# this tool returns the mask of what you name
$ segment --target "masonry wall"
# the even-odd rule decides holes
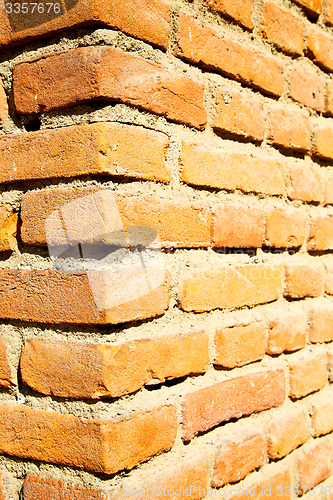
[[[105,500],[125,498],[243,498],[252,487],[256,498],[302,496],[332,499],[333,443],[333,255],[333,78],[333,0],[264,1],[260,0],[84,0],[49,3],[14,3],[0,1],[0,121],[0,253],[0,468],[3,484],[2,500]],[[110,214],[110,195],[115,202],[128,238],[138,225],[159,238],[159,270],[147,269],[157,279],[148,291],[110,305],[103,269],[91,273],[53,265],[47,246],[86,244],[102,254],[121,249],[119,232],[106,236]],[[113,291],[133,281],[133,270],[124,269],[110,280]],[[66,235],[56,223],[63,207],[72,207],[67,214],[74,230]],[[107,306],[101,309],[96,302],[95,287]]]

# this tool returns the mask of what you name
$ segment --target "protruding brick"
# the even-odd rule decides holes
[[[263,320],[245,325],[239,325],[226,328],[216,331],[214,343],[215,343],[216,355],[214,364],[229,368],[240,366],[262,359],[265,355],[267,340],[267,329]]]
[[[275,468],[275,473],[273,473],[265,480],[259,483],[248,485],[245,490],[241,488],[238,490],[240,494],[231,497],[235,500],[242,500],[246,494],[251,497],[255,500],[259,500],[268,496],[275,500],[277,500],[283,496],[290,496],[290,492],[292,491],[290,473],[288,470],[282,470],[282,472],[280,468],[278,473]]]
[[[324,305],[322,304],[313,306],[311,311],[309,331],[309,340],[314,343],[319,342],[328,342],[333,341],[333,308],[330,304]]]
[[[311,145],[311,131],[308,113],[290,105],[288,107],[277,103],[271,105],[268,141],[283,148],[297,150],[306,151],[310,149]]]
[[[306,346],[306,341],[307,319],[304,313],[301,310],[297,312],[287,312],[279,314],[276,318],[270,321],[268,327],[268,340],[267,353],[273,355],[280,354],[285,351],[289,352],[298,350]]]
[[[328,71],[333,71],[333,37],[329,35],[323,30],[316,26],[312,25],[308,32],[307,39],[306,51],[310,58],[318,65]]]
[[[329,216],[319,216],[314,217],[312,216],[310,220],[310,229],[307,246],[309,251],[317,251],[328,250],[333,248],[333,217]]]
[[[66,483],[63,481],[52,479],[45,479],[29,474],[25,479],[23,485],[23,500],[62,500],[66,497],[66,500],[109,500],[109,494],[107,487],[104,492],[100,489],[92,488],[88,488],[76,485]]]
[[[251,373],[218,383],[214,385],[196,391],[185,396],[183,406],[183,417],[184,431],[183,438],[186,442],[191,439],[199,432],[203,432],[215,426],[224,421],[250,414],[281,405],[285,397],[285,378],[283,369],[274,370],[256,373]]]
[[[16,109],[20,114],[36,114],[102,99],[125,103],[164,116],[168,119],[202,129],[206,124],[206,115],[203,99],[203,85],[177,72],[163,69],[160,65],[136,55],[118,49],[104,46],[80,47],[74,50],[46,55],[38,59],[18,64],[14,67],[14,81],[13,86]]]
[[[296,407],[283,411],[277,412],[277,413],[268,429],[268,456],[274,459],[284,457],[299,446],[307,441],[311,436],[311,422],[308,412],[301,408]]]
[[[305,213],[302,209],[298,208],[297,209],[289,207],[284,208],[278,207],[270,210],[266,218],[265,236],[266,244],[269,246],[281,248],[290,248],[302,246],[305,240],[306,234],[306,225],[307,217]]]
[[[310,13],[318,15],[322,12],[322,0],[294,0],[294,2],[300,5],[310,12]]]
[[[299,353],[289,359],[290,385],[290,397],[295,398],[300,398],[318,390],[323,388],[327,381],[327,359],[326,352],[319,352]]]
[[[95,472],[111,474],[124,469],[129,469],[157,454],[170,449],[175,442],[177,422],[176,408],[172,406],[164,406],[145,413],[137,413],[127,419],[121,419],[117,421],[107,420],[90,420],[76,417],[72,415],[37,410],[24,406],[0,406],[0,452],[9,455],[76,467]],[[17,439],[18,432],[22,438]]]
[[[256,265],[244,265],[242,266],[234,266],[215,268],[193,269],[189,269],[183,272],[181,278],[179,288],[179,301],[181,309],[188,311],[209,311],[215,309],[226,309],[253,305],[270,302],[279,298],[282,292],[282,266]]]
[[[325,159],[333,159],[333,119],[326,118],[316,123],[314,142],[312,152],[315,155]]]
[[[320,167],[316,165],[309,165],[304,162],[303,163],[297,162],[299,163],[293,163],[287,166],[287,190],[288,198],[294,200],[300,200],[306,202],[319,202],[323,201],[324,195],[324,190],[320,172]]]
[[[0,205],[0,251],[11,251],[15,249],[17,245],[17,241],[16,237],[17,233],[18,217],[16,213],[10,207],[6,205]]]
[[[299,67],[296,67],[291,70],[289,78],[289,95],[296,101],[309,107],[321,112],[324,112],[326,108],[325,102],[326,88],[326,82],[316,74],[306,71]]]
[[[293,298],[314,297],[320,296],[323,293],[325,284],[325,275],[323,266],[319,263],[290,263],[285,265],[285,287],[284,296]]]
[[[332,394],[329,394],[330,398],[324,398],[322,397],[315,400],[312,405],[312,410],[313,420],[315,431],[317,436],[330,433],[333,431],[333,407]]]
[[[300,495],[306,493],[312,486],[313,488],[323,481],[333,473],[333,451],[331,443],[326,437],[315,441],[315,443],[310,450],[306,452],[299,458],[298,462],[299,478],[300,476],[299,491]]]

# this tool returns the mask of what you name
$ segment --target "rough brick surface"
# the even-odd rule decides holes
[[[285,266],[285,287],[284,296],[293,298],[312,297],[320,296],[324,292],[325,281],[324,268],[320,263],[314,262],[312,263],[303,263],[305,264],[297,263],[290,263]]]
[[[270,425],[268,431],[268,456],[274,459],[283,457],[289,454],[293,450],[308,440],[311,435],[311,423],[309,415],[304,409],[295,407],[296,408],[289,408],[283,412],[277,412],[277,414]]]
[[[324,198],[324,188],[319,167],[315,165],[309,165],[305,163],[298,163],[294,162],[287,166],[287,188],[288,198],[292,200],[300,200],[306,202],[321,202]]]
[[[208,7],[212,10],[227,16],[239,23],[247,28],[251,29],[254,27],[253,20],[253,0],[204,0],[204,5]]]
[[[312,408],[313,419],[316,436],[318,436],[329,433],[333,431],[333,403],[331,399],[325,398],[325,400],[318,400],[313,403]]]
[[[310,229],[307,246],[309,251],[316,251],[332,249],[333,247],[333,217],[329,216],[320,216],[311,217],[310,224]]]
[[[326,82],[321,78],[315,74],[304,70],[299,67],[295,67],[290,73],[289,78],[289,94],[294,100],[318,111],[324,112],[326,109],[325,101],[326,89]]]
[[[289,359],[290,383],[290,396],[293,398],[299,398],[323,388],[327,381],[327,357],[325,353],[321,352],[317,353],[311,352],[304,354],[298,354]]]
[[[28,475],[23,484],[23,500],[62,500],[65,498],[68,500],[108,500],[108,491],[104,492],[101,490],[94,488],[88,488],[66,483],[63,481],[52,479],[45,479],[32,475]]]
[[[328,294],[332,295],[333,293],[333,261],[331,261],[327,260],[324,264],[326,271],[327,275],[326,277],[325,292]]]
[[[8,108],[7,97],[1,81],[0,79],[0,123],[8,117]]]
[[[232,497],[237,500],[241,500],[247,492],[250,496],[256,500],[259,500],[268,496],[274,500],[277,500],[283,496],[286,491],[285,496],[290,496],[291,488],[291,482],[290,473],[288,470],[284,470],[278,469],[278,472],[272,472],[263,482],[248,485],[245,489],[239,489],[241,495],[236,495]]]
[[[294,209],[289,207],[283,208],[279,206],[270,210],[266,217],[265,238],[265,243],[269,246],[281,248],[290,248],[302,246],[305,240],[306,234],[306,225],[307,217],[305,212],[301,209]]]
[[[298,350],[306,346],[307,317],[301,310],[298,312],[290,312],[281,313],[269,322],[268,327],[268,336],[267,353],[275,355],[286,351],[288,352]]]
[[[282,105],[278,103],[275,103],[271,105],[268,141],[280,147],[288,149],[301,150],[305,151],[310,149],[311,145],[311,132],[309,118],[307,112],[303,111],[298,108],[289,106]]]
[[[333,171],[332,169],[328,169],[324,174],[323,179],[324,179],[325,187],[325,197],[324,201],[326,205],[331,204],[333,204]]]
[[[9,251],[14,250],[17,245],[17,241],[16,237],[17,235],[17,231],[18,217],[9,206],[5,205],[0,205],[0,251]]]
[[[315,134],[312,152],[315,155],[324,159],[333,159],[333,148],[332,144],[333,136],[333,119],[326,119],[318,122],[315,130]]]
[[[311,313],[311,319],[309,327],[309,340],[314,343],[319,342],[329,342],[333,340],[333,331],[332,327],[333,323],[333,307],[319,305],[313,307]]]
[[[294,2],[304,7],[309,11],[314,14],[320,14],[322,11],[322,0],[294,0]]]
[[[8,342],[1,338],[0,339],[0,386],[5,388],[9,387],[15,383],[13,375],[13,369],[10,361],[8,355]]]
[[[316,26],[311,26],[308,32],[307,39],[306,51],[316,64],[325,69],[329,71],[333,71],[333,37],[325,32],[325,31]]]
[[[305,452],[298,460],[298,467],[300,478],[299,489],[299,493],[303,494],[307,492],[311,486],[314,487],[323,481],[332,474],[333,470],[332,450],[332,446],[330,442],[327,438],[323,438],[315,443],[309,451]]]

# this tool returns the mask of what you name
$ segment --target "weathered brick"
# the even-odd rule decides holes
[[[214,364],[229,368],[240,366],[262,359],[265,354],[267,342],[267,329],[264,321],[259,321],[244,325],[238,325],[221,329],[216,331],[214,341],[216,353]]]
[[[14,250],[17,245],[17,241],[16,237],[17,233],[18,217],[16,213],[12,210],[10,206],[4,205],[0,205],[0,251],[9,251]]]
[[[227,16],[234,20],[243,26],[252,30],[254,26],[253,21],[253,0],[203,0],[204,5],[208,7],[212,10]]]
[[[243,204],[225,203],[215,207],[213,215],[213,229],[212,234],[213,244],[215,247],[258,248],[262,246],[263,241],[265,220],[263,210],[258,206],[247,206]]]
[[[333,204],[333,169],[325,168],[325,170],[323,173],[323,177],[325,188],[325,195],[324,202],[326,205],[331,204]]]
[[[184,430],[183,439],[187,441],[191,439],[199,432],[205,431],[215,426],[224,421],[250,414],[281,405],[285,397],[285,377],[282,369],[268,371],[255,373],[251,373],[221,382],[211,386],[197,390],[184,396],[183,409],[183,420]]]
[[[215,459],[213,477],[212,476],[211,486],[217,488],[229,483],[233,483],[242,479],[252,471],[264,465],[266,452],[266,442],[261,434],[257,433],[247,436],[242,440],[230,442],[230,439],[224,443],[219,444]]]
[[[269,156],[259,155],[258,156],[221,149],[207,147],[197,144],[184,143],[182,147],[182,154],[181,159],[182,169],[181,176],[183,181],[189,184],[232,190],[239,189],[245,192],[253,192],[268,194],[284,194],[285,190],[284,179],[283,166],[282,162]]]
[[[179,288],[179,303],[182,310],[189,311],[207,311],[219,308],[233,308],[270,302],[279,298],[282,292],[282,266],[258,265],[238,265],[240,266],[212,267],[201,269],[189,269],[182,272]]]
[[[327,359],[326,352],[318,352],[300,353],[289,358],[290,397],[295,398],[300,398],[318,390],[324,387],[327,381]]]
[[[304,313],[301,310],[297,312],[289,312],[281,313],[269,322],[268,329],[268,340],[267,353],[275,355],[285,351],[289,352],[298,350],[306,346],[306,341],[307,319]]]
[[[283,148],[297,150],[306,151],[310,149],[311,145],[311,131],[309,117],[308,113],[299,109],[297,107],[281,105],[280,103],[275,103],[271,105],[269,130],[268,139],[269,142]]]
[[[308,251],[318,251],[332,249],[333,247],[333,217],[329,216],[330,215],[324,216],[319,215],[317,216],[311,216],[310,221],[310,230],[308,240]]]
[[[316,165],[309,165],[304,162],[294,162],[287,166],[287,190],[288,198],[294,200],[299,200],[307,202],[316,201],[314,202],[319,202],[323,201],[324,195],[324,190],[322,180],[321,181],[320,168]]]
[[[229,86],[216,89],[215,114],[212,125],[215,130],[238,135],[258,141],[263,141],[265,133],[265,119],[263,107],[263,101],[257,96],[248,91],[241,90]]]
[[[107,487],[104,491],[94,488],[88,488],[76,485],[66,483],[63,481],[52,479],[46,479],[30,474],[24,479],[22,494],[23,492],[23,500],[64,500],[65,497],[68,500],[109,500],[108,491]]]
[[[316,26],[312,25],[308,32],[307,39],[306,51],[310,58],[318,65],[324,69],[329,71],[333,71],[333,38],[320,28]]]
[[[4,89],[2,83],[1,79],[0,81],[0,123],[8,117],[8,110],[7,97]]]
[[[326,108],[325,100],[326,92],[326,82],[316,74],[306,71],[299,67],[294,67],[291,71],[289,77],[289,95],[296,101],[318,111],[325,112]]]
[[[333,140],[333,120],[328,118],[318,121],[314,130],[314,141],[313,146],[312,153],[317,156],[326,159],[333,159],[333,148],[332,144]]]
[[[288,10],[282,9],[274,3],[269,1],[265,1],[263,10],[261,23],[259,29],[259,35],[266,39],[270,42],[274,44],[279,48],[289,53],[303,54],[303,26],[300,20],[293,15]]]
[[[324,15],[324,22],[329,25],[332,26],[333,24],[333,4],[332,0],[326,0],[326,7]]]
[[[245,84],[261,89],[269,94],[280,96],[284,89],[284,68],[282,63],[278,58],[262,53],[247,45],[243,44],[228,36],[220,36],[216,30],[207,25],[203,25],[198,21],[186,14],[182,13],[179,22],[179,26],[174,54],[192,63],[204,66],[213,69],[222,74],[239,80]]]
[[[311,423],[309,414],[303,408],[299,408],[289,408],[283,412],[277,412],[276,416],[274,416],[268,430],[268,456],[274,459],[284,457],[299,446],[307,441],[311,436]]]
[[[333,82],[332,80],[328,80],[326,83],[326,91],[325,108],[325,112],[330,116],[332,116],[333,114]]]
[[[265,243],[269,246],[281,248],[290,248],[302,246],[305,240],[306,234],[306,225],[307,217],[305,212],[301,208],[283,207],[278,207],[270,210],[266,217],[265,236]]]
[[[326,305],[314,305],[311,311],[309,331],[309,340],[314,343],[319,342],[329,342],[333,340],[333,331],[332,327],[333,321],[333,309],[330,303]]]
[[[171,175],[165,164],[165,154],[169,142],[165,135],[154,131],[150,131],[137,126],[132,126],[115,123],[101,123],[73,126],[56,129],[25,133],[4,135],[0,137],[0,162],[2,167],[0,173],[0,183],[33,179],[68,177],[93,174],[99,174],[117,176],[126,176],[166,182],[170,181]]]
[[[18,64],[14,67],[13,85],[15,105],[19,114],[37,114],[55,109],[64,108],[91,101],[103,99],[126,103],[163,116],[171,120],[189,125],[201,129],[206,126],[206,113],[203,101],[203,85],[177,72],[163,69],[160,65],[136,55],[106,46],[82,47],[73,50],[46,55],[41,58]]]
[[[288,470],[284,470],[284,471],[272,473],[267,479],[259,483],[252,484],[246,487],[246,489],[240,489],[240,495],[232,495],[231,499],[232,498],[236,500],[241,500],[246,494],[251,496],[255,500],[259,500],[264,498],[268,496],[273,500],[277,500],[283,496],[290,497],[290,492],[292,491],[291,484],[290,472]]]
[[[322,11],[322,0],[294,0],[294,2],[306,8],[311,13],[316,14],[320,14]]]
[[[173,445],[175,440],[177,423],[176,408],[172,406],[163,406],[144,413],[136,413],[129,418],[115,421],[109,420],[92,420],[80,418],[67,414],[61,414],[33,409],[25,406],[0,406],[0,452],[13,456],[76,467],[95,472],[111,474],[120,470],[129,469],[157,454],[170,449]],[[19,432],[21,439],[16,439]]]
[[[318,436],[329,433],[333,431],[333,407],[332,394],[329,394],[330,398],[319,398],[313,401],[312,408],[313,421],[316,434]]]
[[[333,473],[333,452],[331,442],[326,438],[315,440],[315,443],[309,451],[304,452],[302,456],[298,460],[298,467],[300,479],[299,488],[299,492],[301,495],[307,492],[312,487],[314,487],[323,481]]]
[[[1,338],[0,339],[0,386],[6,388],[12,386],[15,382],[13,371],[8,355],[8,342]]]
[[[327,260],[323,262],[326,270],[327,275],[326,279],[325,292],[328,294],[333,295],[333,261],[331,260]]]
[[[284,296],[293,298],[314,297],[319,296],[324,292],[325,280],[324,267],[319,263],[315,262],[313,263],[289,263],[285,265],[285,287]]]
[[[89,271],[89,275],[84,272],[65,272],[49,270],[42,271],[34,270],[0,270],[0,318],[47,323],[99,324],[118,323],[152,317],[163,314],[167,308],[170,300],[169,279],[165,274],[165,281],[160,281],[164,272],[159,269],[150,267],[149,272],[151,281],[160,285],[150,290],[144,280],[145,273],[140,267],[124,267],[117,271]],[[127,295],[129,283],[133,283],[134,275],[136,280],[140,279],[143,286],[142,295],[133,298],[132,294]],[[119,290],[119,294],[114,294],[115,290]]]

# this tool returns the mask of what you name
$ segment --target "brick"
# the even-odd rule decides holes
[[[300,479],[299,488],[299,492],[301,495],[307,492],[311,486],[314,487],[323,481],[332,474],[333,470],[332,447],[330,442],[327,438],[323,438],[315,441],[315,443],[309,451],[305,452],[298,460],[298,467]]]
[[[179,288],[179,303],[181,308],[185,311],[209,311],[214,309],[235,308],[271,302],[278,299],[282,292],[282,266],[256,265],[240,265],[238,266],[232,266],[197,269],[189,269],[183,272],[181,276]]]
[[[15,384],[15,379],[14,379],[12,367],[8,355],[8,342],[1,338],[0,339],[0,386],[6,388],[10,387]],[[0,499],[1,500],[1,496]]]
[[[228,17],[245,27],[252,30],[254,26],[253,21],[253,0],[204,0],[203,2],[205,6],[210,8],[212,10]]]
[[[227,441],[218,447],[215,458],[214,469],[211,486],[217,488],[229,483],[234,483],[246,477],[249,473],[258,468],[263,466],[265,462],[266,448],[266,442],[261,434],[256,433],[238,441]]]
[[[309,340],[314,343],[319,342],[329,342],[333,340],[333,332],[332,328],[333,320],[333,309],[330,304],[326,306],[322,305],[316,305],[312,307],[311,313],[311,317],[309,329]]]
[[[309,165],[304,162],[294,163],[287,166],[287,190],[288,198],[292,200],[300,200],[306,202],[319,202],[323,201],[324,195],[324,190],[319,167],[315,165]]]
[[[310,150],[311,144],[311,131],[309,117],[308,113],[299,109],[300,108],[289,106],[284,106],[278,103],[275,103],[271,105],[268,141],[275,145],[283,148],[304,151]]]
[[[329,398],[315,400],[312,405],[312,410],[313,420],[316,436],[331,433],[333,430],[333,403],[331,397]]]
[[[267,331],[265,323],[262,320],[245,325],[239,325],[222,329],[216,331],[214,341],[216,353],[214,364],[229,368],[240,366],[262,359],[265,355],[267,340]]]
[[[325,292],[330,295],[333,295],[333,261],[325,261],[323,262],[326,270],[327,276],[325,288]]]
[[[121,50],[105,46],[81,47],[74,50],[45,55],[41,58],[18,64],[14,67],[13,80],[14,99],[17,111],[21,114],[36,114],[102,99],[125,103],[164,116],[168,119],[201,129],[206,126],[206,113],[203,100],[203,85],[177,72],[165,70],[159,65],[132,53],[127,53]]]
[[[279,208],[274,208],[269,211],[266,217],[265,237],[266,243],[269,246],[281,248],[290,248],[303,246],[306,236],[306,229],[307,215],[302,209],[298,208],[286,207],[287,208],[277,207]]]
[[[51,479],[46,479],[30,474],[26,476],[23,485],[23,500],[62,500],[66,497],[66,500],[109,500],[108,493],[107,491],[104,492],[95,488],[88,488],[76,485],[69,484],[59,480]]]
[[[183,409],[183,420],[184,430],[183,439],[187,441],[193,438],[197,433],[206,431],[224,421],[258,412],[274,407],[279,406],[283,403],[285,396],[285,379],[283,370],[282,369],[268,371],[248,374],[224,381],[188,394],[184,396]]]
[[[273,355],[280,354],[285,351],[289,352],[298,350],[306,346],[307,319],[304,313],[301,310],[297,312],[288,312],[282,313],[278,316],[270,321],[268,325],[268,338],[267,353]]]
[[[277,159],[267,156],[254,155],[242,153],[215,148],[210,148],[197,144],[184,143],[182,147],[181,163],[183,167],[181,173],[182,180],[188,184],[211,187],[222,189],[233,190],[239,189],[245,192],[252,192],[275,195],[278,194],[284,194],[285,190],[284,179],[283,164]]]
[[[62,397],[82,398],[116,397],[134,392],[153,380],[161,382],[191,374],[197,374],[206,372],[209,359],[208,350],[208,336],[203,332],[180,335],[169,335],[154,339],[148,339],[136,340],[117,345],[103,345],[56,342],[34,339],[27,341],[22,352],[20,365],[22,381],[36,391],[44,394]]]
[[[327,381],[327,357],[325,352],[311,352],[305,354],[303,353],[295,355],[289,359],[290,396],[293,398],[300,398],[323,388]]]
[[[216,30],[183,13],[180,16],[179,27],[176,40],[176,46],[174,54],[192,63],[212,69],[222,74],[236,79],[247,85],[253,86],[262,90],[269,94],[279,96],[283,93],[284,87],[284,68],[282,63],[278,58],[265,54],[237,41],[229,36],[220,36]]]
[[[324,202],[326,205],[331,204],[333,204],[333,170],[331,169],[325,168],[325,172],[323,172],[323,176],[325,188],[325,197]]]
[[[294,0],[294,2],[298,4],[314,14],[320,14],[322,11],[322,0]]]
[[[16,134],[10,134],[0,137],[0,161],[2,166],[0,174],[0,183],[6,183],[12,181],[26,181],[32,179],[59,178],[95,174],[118,176],[125,176],[165,182],[171,181],[171,174],[166,166],[165,159],[166,150],[169,143],[167,137],[163,134],[145,129],[141,127],[125,125],[116,123],[102,123],[78,125],[63,128]]]
[[[21,218],[22,222],[21,235],[22,241],[28,245],[47,246],[46,228],[45,224],[47,219],[56,211],[54,222],[50,223],[52,230],[52,243],[57,245],[76,242],[97,244],[105,242],[105,235],[118,228],[117,222],[110,218],[110,201],[115,200],[115,206],[120,218],[118,222],[125,228],[133,226],[143,226],[155,229],[161,246],[166,247],[201,247],[210,246],[211,238],[211,212],[197,203],[192,204],[149,196],[134,196],[97,188],[58,188],[51,190],[43,190],[26,194],[22,197]],[[66,233],[56,225],[61,213],[66,220]],[[90,199],[92,194],[95,206],[92,210]],[[77,199],[78,205],[74,204]]]
[[[170,295],[167,275],[164,281],[160,281],[165,272],[153,267],[149,269],[151,282],[160,284],[155,288],[149,289],[144,277],[144,273],[140,267],[123,267],[118,272],[112,271],[89,271],[89,275],[84,272],[72,272],[47,270],[43,271],[31,270],[0,270],[0,318],[47,323],[100,324],[114,324],[157,316],[163,314],[169,305]],[[144,295],[136,296],[131,295],[128,287],[133,281],[134,275],[136,280],[140,279],[143,286],[142,292]],[[114,295],[114,290],[118,290],[119,294]]]
[[[324,290],[325,282],[324,267],[319,263],[302,263],[290,263],[285,266],[285,287],[284,296],[293,298],[314,297],[320,296]]]
[[[333,248],[333,217],[329,216],[322,216],[312,216],[310,220],[310,230],[308,240],[308,251],[319,251],[328,250]]]
[[[272,2],[266,1],[264,4],[261,23],[259,29],[259,35],[264,38],[269,42],[288,53],[302,55],[303,53],[303,26],[300,20],[293,15],[288,10],[282,9]]]
[[[273,420],[268,429],[268,456],[273,459],[284,457],[299,446],[306,442],[311,436],[311,423],[309,415],[303,408],[299,408],[291,408],[284,412],[278,412],[276,416],[273,417]]]
[[[333,38],[320,28],[316,26],[311,26],[308,33],[307,37],[306,46],[306,53],[316,64],[324,69],[329,71],[333,71]]]
[[[327,115],[332,116],[333,114],[333,82],[332,80],[328,80],[326,83],[326,92],[325,111]]]
[[[263,241],[265,220],[263,210],[258,206],[245,206],[244,204],[226,203],[215,207],[213,215],[213,246],[217,247],[254,248],[261,248]]]
[[[294,67],[291,71],[289,77],[289,95],[296,101],[309,107],[321,112],[325,112],[326,108],[325,102],[326,92],[326,82],[321,78],[315,74],[304,70],[298,67]]]
[[[333,138],[333,120],[327,118],[316,123],[317,125],[314,131],[314,140],[312,152],[314,155],[324,159],[333,159],[333,148],[332,144]]]
[[[169,8],[165,2],[153,0],[125,0],[120,3],[112,4],[104,0],[80,0],[73,2],[66,2],[67,9],[61,9],[60,15],[44,15],[41,24],[37,19],[36,14],[16,15],[7,16],[3,9],[0,14],[0,46],[21,44],[33,39],[45,36],[81,25],[96,25],[96,22],[117,29],[135,37],[149,42],[162,48],[166,49],[168,45],[169,25]]]
[[[144,413],[136,413],[127,419],[111,420],[92,420],[76,417],[72,415],[38,410],[20,405],[0,407],[0,449],[2,453],[12,456],[71,466],[99,473],[111,474],[124,469],[129,469],[157,454],[169,450],[173,445],[175,440],[177,423],[176,408],[172,406],[163,406]],[[21,439],[16,439],[19,432]]]
[[[236,500],[240,500],[244,497],[244,493],[250,496],[256,500],[260,500],[268,496],[273,500],[277,500],[283,496],[287,497],[290,496],[290,492],[292,491],[290,473],[287,469],[270,475],[267,479],[259,483],[257,483],[247,486],[246,489],[240,489],[242,495],[232,495],[232,498]]]
[[[246,91],[242,91],[231,87],[216,88],[215,113],[212,125],[215,131],[221,132],[226,132],[255,140],[260,142],[264,139],[265,131],[265,119],[263,107],[263,101],[254,94]]]
[[[4,89],[3,87],[1,79],[0,81],[0,123],[4,121],[7,117],[8,119],[8,110],[7,97]]]
[[[333,24],[333,4],[332,0],[327,0],[326,3],[326,7],[324,15],[324,22],[329,25],[332,26]]]
[[[4,205],[0,205],[0,252],[11,251],[15,249],[17,245],[17,241],[16,236],[17,234],[18,216],[11,208],[10,206]]]

